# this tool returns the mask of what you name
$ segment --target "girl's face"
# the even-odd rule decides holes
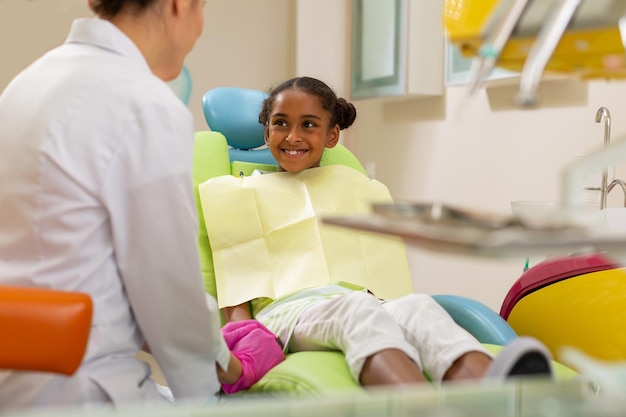
[[[338,143],[340,130],[338,125],[330,126],[330,115],[321,105],[319,99],[315,96],[298,90],[290,89],[283,91],[276,96],[270,111],[268,123],[265,127],[265,140],[278,163],[281,171],[299,172],[309,168],[319,167],[322,156],[325,148],[332,148]]]

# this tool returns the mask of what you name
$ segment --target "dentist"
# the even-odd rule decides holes
[[[0,370],[0,409],[39,405],[133,404],[164,400],[150,378],[150,366],[134,357],[142,347],[148,347],[160,366],[177,403],[205,402],[225,384],[237,384],[251,365],[239,360],[234,342],[227,345],[222,334],[215,300],[204,295],[197,245],[197,216],[192,183],[193,121],[189,111],[164,82],[175,78],[203,29],[203,0],[88,0],[96,18],[75,20],[65,43],[44,55],[18,75],[0,95],[0,284],[88,292],[94,303],[94,315],[88,348],[79,371],[72,377],[41,373]],[[254,375],[261,375],[282,359],[282,353],[272,334],[253,332],[259,340],[245,344],[247,358],[261,358]],[[246,339],[247,333],[239,332],[237,337]],[[248,374],[246,386],[254,382]]]

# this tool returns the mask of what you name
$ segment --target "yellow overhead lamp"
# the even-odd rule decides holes
[[[465,56],[477,58],[472,85],[473,90],[484,81],[495,66],[521,72],[520,91],[520,103],[532,105],[542,73],[549,72],[574,75],[584,79],[601,78],[609,79],[626,78],[626,57],[620,27],[625,25],[623,18],[626,14],[626,0],[445,0],[444,15],[444,24],[449,41],[458,47]]]

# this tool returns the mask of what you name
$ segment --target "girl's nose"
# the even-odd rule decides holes
[[[297,131],[293,130],[291,130],[285,140],[291,144],[295,144],[301,142],[302,139],[300,137]]]

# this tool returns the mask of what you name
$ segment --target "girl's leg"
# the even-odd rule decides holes
[[[386,349],[369,356],[365,361],[360,376],[360,383],[367,386],[386,385],[402,385],[420,383],[426,382],[424,375],[412,360],[402,351],[398,349]]]
[[[464,354],[452,363],[444,375],[442,380],[452,380],[475,379],[482,378],[493,361],[491,357],[484,353],[475,351],[471,351]]]
[[[289,346],[289,351],[318,350],[338,350],[344,353],[349,367],[355,379],[365,385],[412,384],[426,382],[419,366],[420,359],[415,349],[409,344],[395,321],[381,306],[380,301],[370,294],[359,291],[347,293],[331,300],[319,302],[310,307],[302,313],[294,330]]]
[[[422,367],[432,381],[479,378],[483,376],[492,361],[492,356],[472,335],[458,325],[440,305],[431,296],[420,294],[411,294],[396,300],[387,301],[382,304],[402,328],[406,340],[417,349],[422,362]]]

